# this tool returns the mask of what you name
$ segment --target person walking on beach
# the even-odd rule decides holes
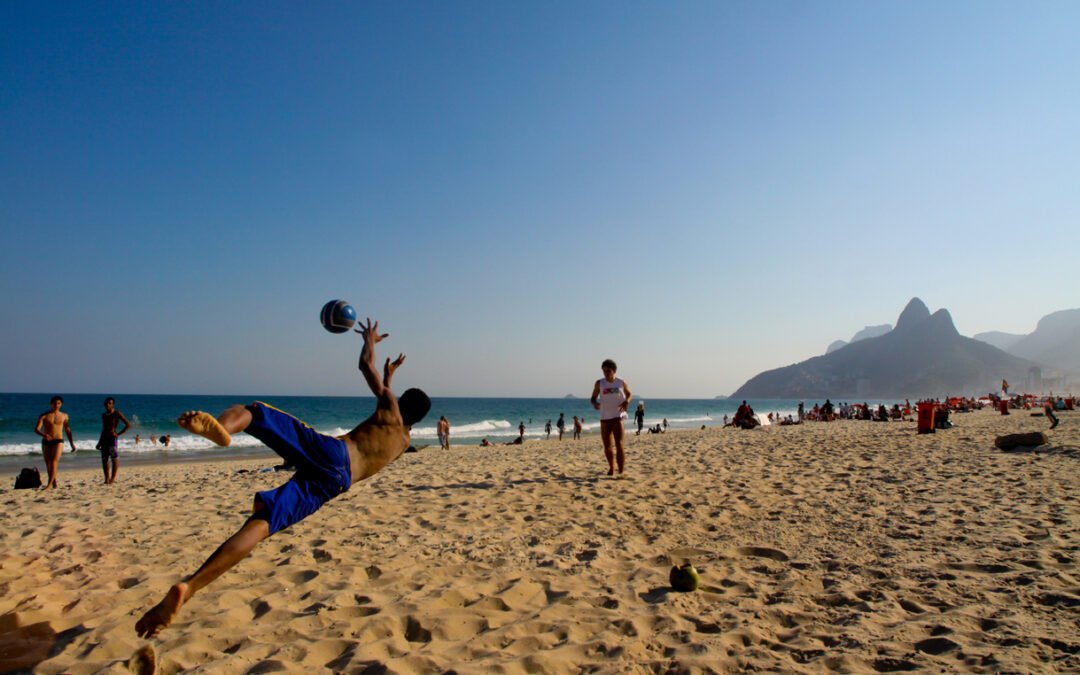
[[[640,435],[644,425],[645,413],[645,407],[643,402],[639,402],[635,412],[635,419],[637,427],[636,435]]]
[[[51,489],[58,487],[57,478],[58,466],[63,447],[63,437],[66,432],[73,453],[77,451],[70,424],[69,416],[61,411],[63,400],[58,394],[50,399],[50,410],[40,415],[35,428],[35,433],[42,436],[42,450],[46,467],[48,480],[44,488]]]
[[[360,356],[359,368],[376,399],[375,411],[349,433],[338,437],[323,435],[290,415],[260,402],[230,407],[218,417],[199,411],[187,411],[177,420],[180,426],[221,446],[230,446],[233,434],[244,431],[299,467],[293,478],[278,488],[254,494],[253,513],[239,530],[222,544],[195,573],[174,584],[159,603],[144,614],[134,626],[140,637],[152,637],[170,624],[193,595],[245,558],[259,542],[312,514],[328,501],[347,491],[352,484],[370,477],[403,454],[410,445],[410,427],[422,420],[430,408],[430,398],[420,389],[408,389],[398,399],[390,388],[393,373],[406,361],[403,353],[394,360],[386,359],[381,378],[375,364],[375,345],[390,334],[378,334],[378,323],[357,326],[364,340]]]
[[[545,432],[546,436],[545,440],[549,440],[551,433],[552,429],[552,425],[551,420],[547,420],[545,427]]]
[[[440,448],[446,450],[450,449],[449,439],[450,431],[450,424],[448,420],[445,416],[441,416],[437,425],[437,432],[440,444]]]
[[[573,440],[580,440],[583,427],[582,419],[578,418],[577,416],[573,416]]]
[[[612,359],[606,359],[602,364],[603,377],[596,381],[591,398],[592,406],[600,412],[600,429],[605,455],[609,465],[609,477],[615,474],[616,463],[620,475],[625,471],[625,451],[623,445],[624,428],[623,421],[627,416],[628,407],[632,399],[632,394],[626,382],[616,377],[617,365]]]
[[[556,424],[558,434],[558,438],[561,442],[565,431],[566,423],[564,413],[561,412]]]
[[[1050,429],[1053,429],[1057,427],[1059,423],[1059,419],[1055,416],[1055,401],[1052,395],[1044,402],[1044,414],[1051,423]]]
[[[102,431],[96,448],[100,451],[105,484],[115,483],[118,470],[118,437],[127,431],[131,424],[121,411],[115,409],[115,400],[111,397],[107,397],[104,402],[105,411],[102,415]],[[123,428],[117,429],[122,422]]]

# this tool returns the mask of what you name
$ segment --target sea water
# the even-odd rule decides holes
[[[237,433],[230,448],[221,448],[176,426],[175,419],[186,410],[202,410],[217,414],[231,405],[259,400],[291,414],[321,432],[335,436],[345,434],[371,414],[376,402],[370,397],[165,395],[114,395],[116,406],[128,419],[132,427],[118,440],[121,465],[127,460],[168,461],[236,457],[277,457],[252,436]],[[436,422],[445,415],[451,423],[451,445],[478,445],[483,438],[499,444],[517,438],[519,424],[525,424],[525,441],[546,438],[545,424],[551,421],[551,438],[557,438],[556,424],[561,412],[566,418],[566,440],[572,436],[574,415],[584,420],[583,431],[587,434],[598,432],[600,420],[587,398],[491,398],[435,397],[429,415],[411,431],[415,447],[437,446]],[[39,415],[50,410],[48,394],[0,394],[0,473],[14,473],[21,467],[41,465],[40,437],[33,432]],[[645,402],[645,427],[667,421],[669,430],[722,425],[724,416],[732,417],[741,401],[729,399],[655,399],[636,395],[626,424],[628,431],[636,430],[633,414],[638,402]],[[78,452],[71,455],[67,437],[61,467],[100,466],[100,456],[96,449],[106,394],[65,394],[62,411],[68,413]],[[758,400],[749,402],[764,424],[769,412],[795,415],[799,400]],[[167,448],[158,439],[166,435],[171,437]]]

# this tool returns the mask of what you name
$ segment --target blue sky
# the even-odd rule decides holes
[[[1045,313],[1076,307],[1080,240],[1080,40],[1080,4],[1073,2],[904,2],[3,3],[0,7],[0,312],[5,332],[0,387],[6,391],[253,394],[359,394],[366,390],[355,369],[359,338],[327,334],[316,321],[323,302],[342,296],[392,334],[381,355],[409,354],[396,387],[421,386],[434,395],[588,396],[603,358],[613,357],[635,392],[652,397],[705,397],[729,393],[759,371],[804,360],[869,324],[893,323],[911,297],[950,311],[961,333],[1030,332]]]

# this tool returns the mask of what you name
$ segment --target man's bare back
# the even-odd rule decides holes
[[[409,429],[404,426],[400,413],[396,411],[396,399],[393,412],[378,410],[348,434],[341,437],[349,451],[351,476],[354,483],[368,478],[402,455],[410,444]]]

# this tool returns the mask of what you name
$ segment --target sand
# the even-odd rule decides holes
[[[955,428],[917,436],[914,423],[834,422],[753,430],[713,429],[629,438],[628,476],[609,480],[599,440],[530,442],[523,447],[430,449],[406,456],[308,519],[265,542],[246,560],[191,600],[174,624],[153,640],[137,639],[133,624],[181,575],[192,572],[245,518],[254,491],[274,486],[285,477],[258,471],[268,460],[122,469],[117,485],[102,487],[98,471],[61,472],[61,489],[53,493],[4,489],[0,581],[0,670],[27,669],[42,673],[125,672],[138,649],[152,646],[160,673],[376,672],[733,672],[754,669],[788,672],[1077,672],[1080,666],[1080,413],[1065,413],[1040,452],[1003,453],[993,446],[998,434],[1047,430],[1046,419],[984,411],[953,416]],[[669,566],[687,557],[701,570],[702,589],[679,594],[668,587]]]

